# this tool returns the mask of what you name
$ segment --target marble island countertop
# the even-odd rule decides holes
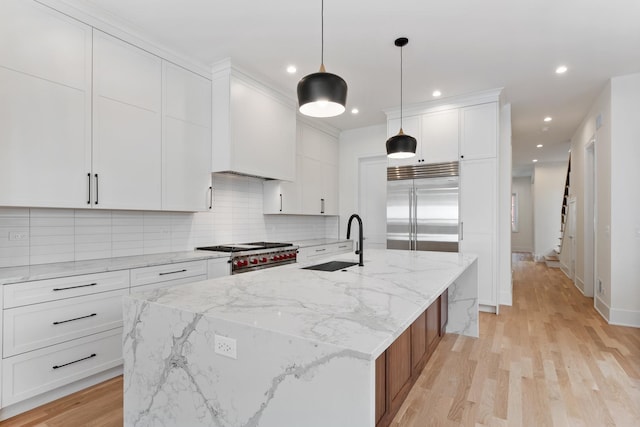
[[[344,260],[357,261],[357,255],[343,254],[310,263],[301,263],[178,286],[143,294],[132,294],[129,298],[143,302],[149,301],[170,308],[207,317],[213,320],[217,319],[307,340],[332,345],[360,353],[362,357],[372,360],[379,356],[418,316],[474,262],[477,256],[454,253],[418,252],[382,250],[367,250],[364,255],[365,267],[354,266],[343,271],[327,272],[302,269],[303,267],[332,260]],[[456,295],[456,290],[450,288],[450,301],[470,307],[477,301],[471,297],[466,303]]]

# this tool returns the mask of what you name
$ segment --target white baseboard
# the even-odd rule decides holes
[[[511,251],[514,252],[522,252],[531,253],[533,252],[533,248],[529,247],[516,247],[512,246]]]
[[[100,383],[123,374],[123,366],[121,365],[91,376],[75,382],[11,405],[0,409],[0,421],[7,419],[71,394],[81,390]]]
[[[609,323],[613,325],[632,327],[640,328],[640,311],[623,310],[619,309],[611,308],[610,311]]]
[[[491,305],[479,304],[478,307],[480,312],[484,312],[491,313],[495,314],[497,309],[495,306]]]
[[[561,262],[560,263],[560,268],[563,273],[567,276],[567,278],[571,279],[569,269],[567,265]]]
[[[610,313],[610,307],[602,300],[597,296],[595,298],[595,308],[598,313],[609,323]]]

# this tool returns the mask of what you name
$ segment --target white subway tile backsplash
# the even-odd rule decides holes
[[[214,203],[211,211],[196,213],[98,210],[86,209],[0,208],[0,267],[126,256],[189,250],[198,246],[255,241],[291,241],[338,236],[339,225],[337,217],[262,215],[263,180],[243,176],[214,174]],[[18,240],[9,240],[9,232],[21,233],[25,237]]]

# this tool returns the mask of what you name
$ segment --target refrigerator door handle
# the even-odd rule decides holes
[[[408,223],[409,231],[408,235],[409,245],[409,250],[413,250],[413,207],[412,205],[413,201],[412,194],[412,190],[410,187],[409,192],[409,219]]]
[[[414,209],[413,215],[414,219],[413,224],[414,228],[413,239],[414,250],[418,251],[417,247],[418,237],[418,221],[417,216],[418,198],[417,191],[415,187],[414,186],[413,195],[414,199],[413,206],[413,211]]]
[[[462,241],[464,236],[464,223],[462,222],[460,222],[460,235],[459,240]]]

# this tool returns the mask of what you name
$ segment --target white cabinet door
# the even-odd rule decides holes
[[[161,209],[161,79],[162,71],[160,58],[94,29],[93,94],[94,115],[93,120],[93,173],[95,189],[94,207],[109,209],[135,209],[156,210]]]
[[[458,160],[459,133],[459,109],[455,109],[438,112],[425,114],[422,116],[421,131],[421,159],[423,163],[429,163],[452,162]]]
[[[270,180],[264,181],[263,188],[264,201],[263,206],[263,214],[299,214],[301,209],[300,193],[301,187],[298,181],[294,182]]]
[[[318,160],[307,157],[302,157],[300,178],[302,183],[302,192],[301,197],[303,214],[321,215],[323,210],[323,202],[322,202],[324,190],[323,175],[324,171],[323,164]]]
[[[496,194],[497,189],[496,168],[496,159],[488,159],[479,160],[464,160],[460,164],[460,251],[478,254],[480,304],[497,306],[497,284],[495,263],[497,259],[496,248],[497,225],[496,212],[497,207]]]
[[[323,214],[328,215],[338,215],[338,167],[330,164],[325,164],[323,167],[322,178],[321,178],[323,185]]]
[[[460,159],[467,160],[496,157],[498,130],[497,110],[498,108],[497,103],[493,102],[491,103],[483,104],[462,108],[461,115]]]
[[[417,142],[416,155],[413,157],[405,159],[388,159],[388,166],[400,166],[418,164],[418,160],[422,159],[421,136],[421,116],[410,116],[403,118],[402,123],[403,132],[406,134],[416,138]],[[387,125],[387,139],[399,133],[400,125],[400,119],[389,119]]]
[[[486,159],[482,160],[464,161],[460,163],[460,220],[463,224],[464,232],[485,233],[495,233],[496,229],[496,208],[497,204],[496,193],[497,188],[496,169],[496,159]]]
[[[231,268],[230,261],[228,257],[222,258],[209,259],[207,262],[207,278],[210,279],[229,276],[231,273]]]
[[[35,2],[20,0],[2,0],[0,4],[0,205],[20,206],[87,207],[91,151],[91,28]]]
[[[170,63],[163,61],[163,122],[162,145],[162,210],[185,211],[207,211],[211,205],[211,100],[211,81]]]

